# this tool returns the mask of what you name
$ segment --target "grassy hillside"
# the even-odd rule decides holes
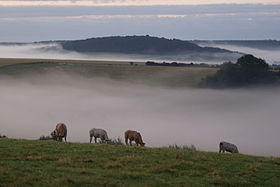
[[[4,64],[10,63],[11,65],[0,67],[0,75],[5,75],[7,74],[15,76],[19,76],[25,74],[40,74],[52,72],[61,72],[74,74],[89,77],[100,77],[111,78],[111,79],[143,84],[154,86],[181,87],[193,87],[197,86],[201,79],[214,74],[218,68],[192,67],[174,67],[152,66],[147,66],[143,63],[138,62],[131,66],[129,62],[90,61],[79,61],[57,60],[29,60],[31,61],[12,59],[2,59]]]
[[[27,186],[27,185],[40,186],[127,186],[131,185],[136,186],[279,186],[280,176],[280,158],[269,158],[240,155],[223,154],[191,151],[179,150],[163,148],[149,148],[107,145],[97,145],[85,143],[63,143],[51,141],[38,141],[24,140],[0,139],[0,182],[1,186]]]
[[[0,67],[19,64],[34,63],[47,63],[45,62],[54,63],[62,63],[81,64],[127,64],[130,62],[122,61],[114,61],[90,60],[71,60],[53,59],[37,59],[13,58],[0,58]],[[140,64],[144,64],[144,62],[136,62],[134,63]]]

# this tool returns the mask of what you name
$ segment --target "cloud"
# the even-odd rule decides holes
[[[244,17],[248,17],[245,19],[249,21],[253,21],[252,17],[259,16],[274,16],[279,17],[280,15],[280,10],[270,10],[272,11],[262,10],[264,11],[252,12],[234,11],[226,13],[227,12],[211,12],[213,11],[205,12],[191,12],[183,14],[179,14],[175,11],[169,14],[159,14],[155,13],[151,14],[147,14],[144,10],[141,14],[132,14],[128,12],[124,14],[118,14],[114,13],[108,14],[96,14],[80,13],[80,15],[67,15],[69,16],[63,15],[55,15],[57,16],[50,15],[42,16],[38,15],[30,16],[22,15],[18,17],[13,16],[9,17],[4,15],[0,16],[0,21],[17,21],[21,20],[26,21],[40,21],[66,19],[64,20],[71,19],[69,20],[80,19],[134,19],[138,19],[165,18],[169,18],[178,19],[190,17]],[[151,12],[146,12],[149,13]]]
[[[187,15],[166,14],[162,14],[160,15],[94,15],[74,16],[55,16],[35,17],[12,17],[0,18],[0,21],[21,21],[19,20],[26,21],[55,21],[64,20],[87,19],[91,20],[108,19],[139,19],[162,18],[169,18],[171,19],[182,18],[189,16]]]
[[[39,7],[35,6],[13,7],[0,7],[0,22],[1,26],[0,35],[0,41],[27,41],[65,39],[79,39],[98,36],[123,35],[153,35],[163,37],[185,39],[280,39],[279,31],[279,27],[275,27],[280,20],[280,5],[260,5],[252,4],[250,5],[202,5],[158,6],[132,6],[125,8],[118,6],[105,6],[100,7],[86,6],[45,6]]]
[[[12,0],[1,0],[0,2],[0,6],[145,6],[168,5],[190,5],[213,4],[223,4],[226,2],[223,0],[209,0],[205,1],[187,0],[144,0],[146,1],[140,0],[50,0],[16,0],[18,1]],[[225,3],[228,4],[254,4],[258,3],[265,4],[279,4],[279,0],[253,0],[255,1],[249,0],[229,0]]]
[[[165,15],[196,16],[205,16],[203,17],[219,16],[279,16],[280,12],[280,5],[201,5],[197,6],[193,5],[188,6],[187,5],[183,6],[168,6],[132,7],[128,7],[126,10],[121,7],[56,7],[0,7],[0,18],[25,17],[48,17],[55,16],[53,17],[63,16],[67,17],[76,16],[87,16],[102,15],[100,16],[109,15]]]

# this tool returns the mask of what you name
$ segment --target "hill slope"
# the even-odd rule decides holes
[[[99,61],[51,60],[43,59],[39,60],[33,59],[0,59],[0,75],[14,75],[12,76],[26,75],[47,74],[51,72],[58,72],[71,75],[75,74],[84,77],[98,77],[109,78],[115,80],[154,86],[174,87],[197,87],[199,83],[202,79],[215,73],[219,68],[197,67],[179,67],[157,66],[147,66],[143,63],[135,63],[131,66],[129,62]],[[7,66],[1,67],[2,64]]]
[[[76,143],[63,143],[51,141],[36,141],[4,139],[0,139],[0,183],[4,186],[24,186],[28,185],[39,186],[103,186],[107,185],[112,186],[210,186],[275,186],[279,185],[280,177],[280,159],[249,156],[187,151],[162,148],[149,148],[122,146],[84,144]]]
[[[127,36],[123,37],[117,36],[112,37],[94,38],[84,39],[86,40],[67,41],[61,42],[64,49],[72,51],[83,52],[95,52],[118,53],[122,53],[145,54],[179,54],[189,52],[197,52],[220,53],[233,53],[223,49],[208,47],[201,47],[193,43],[176,39],[170,39],[154,37],[146,36]]]

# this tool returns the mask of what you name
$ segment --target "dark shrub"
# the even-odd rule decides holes
[[[41,140],[57,140],[57,138],[53,132],[49,135],[51,136],[42,136],[38,139]]]
[[[269,66],[263,59],[257,58],[252,55],[245,55],[238,59],[236,63],[228,62],[224,63],[216,73],[214,76],[208,77],[201,82],[201,87],[215,87],[219,88],[228,87],[238,87],[248,85],[257,84],[261,84],[274,83],[279,81],[279,73],[269,71]]]

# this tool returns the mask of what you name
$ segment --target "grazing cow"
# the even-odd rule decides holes
[[[128,138],[129,140],[130,145],[132,145],[132,141],[135,141],[137,146],[140,144],[142,146],[146,145],[145,144],[143,141],[140,133],[136,131],[128,130],[125,132],[125,142],[127,146],[128,144]]]
[[[97,138],[100,138],[102,142],[106,141],[106,142],[110,141],[108,138],[107,132],[103,129],[98,129],[94,128],[89,131],[90,139],[90,144],[92,141],[93,136],[94,138],[95,143],[97,143]]]
[[[234,153],[239,153],[237,146],[233,144],[226,142],[220,142],[219,147],[219,153],[227,151],[227,152]]]
[[[63,137],[64,138],[66,143],[67,131],[67,129],[65,124],[63,123],[58,123],[56,126],[56,128],[53,132],[52,134],[56,137],[56,140],[61,141],[62,141]]]

